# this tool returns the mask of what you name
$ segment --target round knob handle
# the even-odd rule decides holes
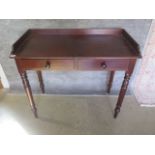
[[[45,67],[47,69],[49,69],[51,65],[49,60],[48,62],[47,60]]]
[[[105,69],[107,68],[107,66],[105,62],[102,62],[101,65],[102,68]]]

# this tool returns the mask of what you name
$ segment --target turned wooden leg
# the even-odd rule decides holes
[[[24,87],[26,93],[30,103],[30,105],[35,117],[37,118],[38,117],[37,112],[37,108],[36,108],[32,94],[31,88],[28,80],[27,77],[26,71],[25,71],[21,73],[20,72],[21,77]]]
[[[39,80],[40,86],[42,93],[45,93],[44,85],[41,71],[37,71],[38,78]]]
[[[107,93],[110,93],[113,81],[115,71],[114,73],[114,71],[110,71],[110,77],[108,82],[108,86]]]
[[[121,89],[119,95],[115,109],[114,113],[114,117],[115,119],[120,111],[121,106],[126,92],[130,77],[130,74],[129,73],[125,73],[124,81],[123,81]]]

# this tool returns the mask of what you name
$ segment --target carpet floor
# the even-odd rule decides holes
[[[29,103],[27,98],[24,94],[22,95],[3,93],[1,93],[0,98],[0,134],[25,134],[58,135],[93,135],[134,134],[155,134],[155,107],[142,107],[138,104],[133,96],[127,96],[125,97],[121,111],[117,119],[113,119],[113,110],[115,106],[117,100],[117,96],[100,95],[100,96],[84,96],[54,95],[34,95],[34,97],[38,110],[39,119],[35,119],[32,113],[28,104]]]

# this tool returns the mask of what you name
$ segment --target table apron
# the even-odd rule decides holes
[[[87,59],[16,59],[16,63],[18,68],[22,71],[31,70],[50,70],[59,71],[71,70],[92,71],[99,71],[106,70],[110,71],[121,70],[128,70],[130,62],[130,59],[93,59],[89,59],[85,58]]]

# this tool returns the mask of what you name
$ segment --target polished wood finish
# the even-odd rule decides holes
[[[134,68],[136,61],[137,60],[130,60],[130,62],[128,68],[128,69],[125,73],[124,79],[122,84],[121,88],[117,102],[114,113],[114,117],[115,119],[120,111],[121,106],[126,92],[129,82],[130,78]]]
[[[26,74],[26,70],[36,70],[40,84],[41,89],[43,93],[45,92],[44,88],[43,79],[41,74],[41,70],[80,70],[85,71],[89,70],[96,71],[110,71],[110,77],[108,85],[108,94],[112,86],[113,77],[115,71],[120,70],[125,71],[125,75],[116,106],[114,113],[114,117],[116,118],[119,112],[126,92],[130,77],[134,68],[135,63],[137,58],[141,58],[138,45],[124,29],[116,28],[114,29],[30,29],[13,45],[13,49],[11,53],[10,57],[15,59],[17,67],[22,79],[24,87],[30,102],[30,104],[35,116],[37,116],[37,112],[33,98],[31,89]]]
[[[120,111],[121,106],[124,98],[124,96],[126,92],[130,77],[131,76],[127,73],[125,73],[124,81],[123,82],[119,95],[115,109],[114,116],[115,119]]]
[[[32,94],[31,88],[28,80],[26,72],[24,72],[20,74],[21,76],[22,81],[24,86],[25,91],[29,100],[30,105],[35,117],[37,118],[38,117],[37,112],[37,111],[34,101]]]
[[[11,57],[15,58],[32,59],[49,59],[53,58],[57,59],[61,58],[62,59],[78,57],[82,57],[90,58],[88,57],[99,58],[103,57],[110,58],[127,58],[134,59],[140,56],[139,50],[135,44],[135,41],[122,29],[51,29],[47,30],[37,29],[29,30],[14,44],[12,54],[11,52]]]
[[[79,62],[79,70],[126,70],[128,67],[129,61],[128,59],[124,60],[120,59],[109,59],[103,58],[105,59],[85,59],[77,61]]]
[[[64,59],[44,59],[46,60],[40,59],[18,59],[18,65],[20,65],[20,67],[24,70],[43,70],[41,69],[47,70],[51,69],[52,70],[73,70],[74,68],[74,61],[70,59],[62,60]]]

